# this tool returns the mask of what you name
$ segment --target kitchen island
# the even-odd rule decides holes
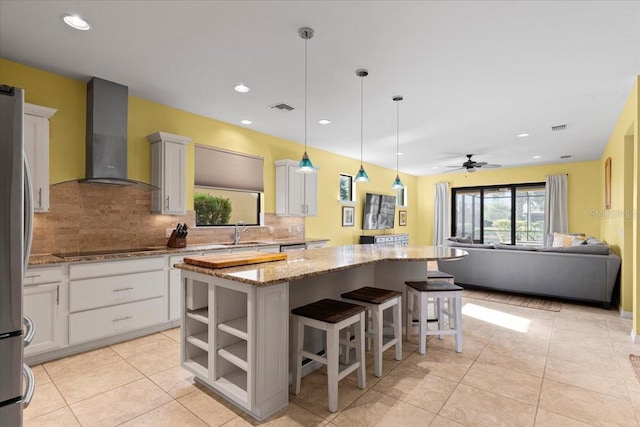
[[[263,420],[288,404],[290,342],[289,319],[290,309],[324,298],[340,299],[340,294],[364,286],[374,286],[403,291],[405,280],[424,280],[427,272],[427,261],[459,259],[467,255],[464,250],[449,247],[352,245],[316,249],[290,253],[288,260],[219,269],[206,268],[182,263],[175,266],[181,270],[181,287],[183,306],[183,321],[181,329],[181,365],[193,373],[197,380],[222,395],[258,420]]]

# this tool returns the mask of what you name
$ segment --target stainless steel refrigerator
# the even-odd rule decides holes
[[[24,93],[22,89],[0,84],[0,426],[5,427],[21,426],[23,408],[27,406],[33,395],[35,385],[32,372],[23,362],[24,346],[28,345],[35,332],[31,321],[23,317],[23,276],[27,265],[31,242],[33,217],[31,187],[28,167],[23,149],[23,125]],[[23,387],[23,375],[26,381]]]

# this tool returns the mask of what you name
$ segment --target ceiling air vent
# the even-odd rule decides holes
[[[284,103],[277,103],[268,107],[272,109],[277,109],[283,111],[290,111],[294,110],[294,107],[292,107]]]
[[[567,129],[567,125],[565,124],[561,125],[553,126],[551,128],[552,131],[560,131],[565,130]]]

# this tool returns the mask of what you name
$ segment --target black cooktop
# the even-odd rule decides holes
[[[87,251],[70,252],[62,253],[53,253],[52,255],[62,258],[70,258],[86,256],[105,255],[117,254],[134,252],[138,252],[151,251],[155,249],[149,248],[129,248],[127,249],[111,249],[107,250]]]

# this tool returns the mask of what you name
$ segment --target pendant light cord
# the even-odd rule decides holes
[[[307,92],[308,66],[307,53],[308,39],[305,39],[305,78],[304,83],[305,87],[304,92],[304,134],[305,154],[307,149]]]
[[[363,86],[364,76],[361,76],[361,130],[361,139],[361,157],[360,155],[361,161],[361,165],[362,167],[363,159]]]
[[[399,174],[399,103],[397,100],[397,140],[396,159],[396,172],[398,176]]]

